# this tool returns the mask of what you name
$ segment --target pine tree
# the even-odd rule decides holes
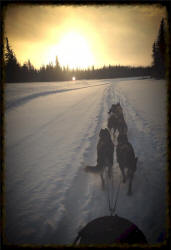
[[[161,54],[161,56],[164,60],[166,46],[165,35],[165,27],[164,18],[162,18],[161,22],[158,36],[157,41],[157,45]]]
[[[6,77],[6,81],[9,82],[17,82],[19,77],[19,67],[20,69],[19,63],[18,63],[15,55],[9,44],[8,38],[6,38],[6,43],[5,60],[5,65]]]
[[[161,21],[159,30],[157,40],[154,42],[152,50],[153,63],[152,64],[153,71],[152,75],[157,78],[164,78],[165,76],[165,66],[166,48],[165,23],[163,18]]]

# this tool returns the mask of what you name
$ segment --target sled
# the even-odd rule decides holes
[[[98,218],[90,222],[79,232],[77,237],[74,242],[74,245],[87,245],[91,244],[95,245],[123,243],[132,244],[146,244],[148,243],[145,236],[144,235],[140,229],[134,224],[130,221],[124,218],[123,218],[116,215],[114,216],[106,216]]]

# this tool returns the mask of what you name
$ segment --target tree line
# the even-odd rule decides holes
[[[67,67],[61,67],[59,63],[57,56],[55,66],[51,62],[47,65],[40,67],[40,69],[35,69],[30,60],[22,65],[18,62],[16,56],[9,43],[8,38],[6,38],[6,43],[4,56],[5,62],[5,82],[33,82],[56,81],[64,81],[71,80],[74,75],[78,79],[97,79],[114,78],[123,77],[146,76],[151,76],[159,79],[165,77],[165,73],[166,45],[166,40],[165,36],[166,30],[164,19],[161,20],[159,31],[157,38],[153,45],[152,51],[152,55],[153,61],[152,65],[147,67],[139,67],[123,66],[119,65],[111,66],[111,65],[96,69],[92,66],[91,68],[83,69],[70,69]]]

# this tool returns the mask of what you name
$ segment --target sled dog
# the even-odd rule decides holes
[[[112,142],[110,134],[107,128],[103,129],[101,129],[99,135],[99,140],[97,146],[97,162],[96,166],[86,166],[85,169],[86,172],[97,173],[99,173],[101,177],[102,183],[103,188],[104,186],[104,182],[103,173],[105,168],[107,168],[109,177],[111,176],[112,168],[113,164],[113,160],[114,146],[113,142]]]
[[[135,156],[134,151],[132,146],[128,141],[127,135],[123,134],[119,134],[118,139],[118,145],[116,149],[117,159],[120,169],[122,173],[123,178],[123,182],[127,181],[126,180],[125,169],[127,169],[127,177],[129,180],[128,189],[128,193],[126,194],[131,195],[132,193],[132,183],[135,171],[136,171],[137,162],[138,158],[136,157]]]
[[[117,104],[112,104],[112,105],[108,113],[110,114],[113,113],[122,113],[123,115],[123,111],[121,106],[120,103],[115,103]]]
[[[109,117],[107,123],[108,128],[111,133],[111,131],[113,127],[114,135],[117,128],[119,132],[121,134],[127,134],[128,129],[127,126],[127,125],[124,118],[123,111],[121,106],[120,103],[116,103],[118,104],[112,104],[112,105],[108,113],[109,113]]]

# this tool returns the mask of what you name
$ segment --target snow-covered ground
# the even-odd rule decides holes
[[[135,78],[122,79],[87,80],[64,82],[10,84],[6,85],[5,141],[6,163],[5,173],[6,193],[6,236],[9,243],[54,244],[67,244],[72,243],[80,229],[93,219],[103,216],[109,215],[106,191],[102,189],[100,176],[87,173],[83,170],[85,165],[96,165],[96,147],[100,129],[106,127],[109,109],[112,104],[120,101],[128,127],[128,137],[138,158],[137,169],[133,183],[133,196],[126,196],[128,183],[121,183],[116,213],[120,216],[126,218],[136,224],[145,235],[150,244],[163,241],[166,230],[166,168],[167,154],[166,143],[167,129],[166,122],[167,118],[166,111],[166,81],[159,80]],[[115,196],[120,180],[121,175],[115,157],[114,166],[114,187],[113,192]]]

